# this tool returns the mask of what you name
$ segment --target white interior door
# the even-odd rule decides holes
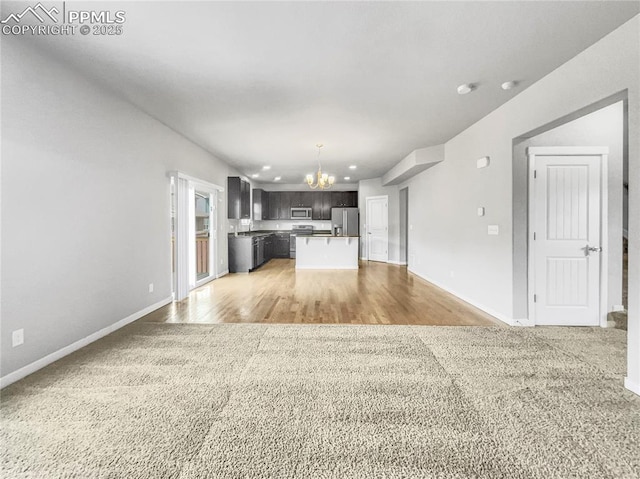
[[[381,196],[377,197],[370,197],[366,198],[366,205],[367,209],[366,216],[367,244],[367,259],[373,261],[380,261],[384,262],[388,261],[388,201],[387,196]]]
[[[598,154],[581,154],[578,148],[561,149],[529,148],[531,170],[530,207],[530,312],[536,325],[561,325],[594,326],[601,324],[602,279],[603,237],[603,171],[606,155]]]

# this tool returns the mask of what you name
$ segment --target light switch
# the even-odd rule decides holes
[[[488,225],[488,235],[498,235],[499,233],[499,226],[497,225]]]
[[[485,212],[485,208],[483,207],[479,207],[477,210],[477,215],[480,216],[484,216]]]

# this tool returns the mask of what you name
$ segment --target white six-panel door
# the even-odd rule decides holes
[[[602,222],[602,184],[603,162],[607,160],[605,154],[582,154],[576,149],[529,148],[529,155],[532,168],[530,207],[530,312],[536,325],[567,325],[596,326],[601,324],[601,314]],[[553,150],[558,152],[566,154],[553,154]],[[544,152],[549,154],[535,154]]]

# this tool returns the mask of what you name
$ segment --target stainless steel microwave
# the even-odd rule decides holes
[[[291,208],[291,213],[290,215],[291,219],[295,219],[310,220],[312,219],[312,210],[311,208],[299,207],[293,207],[295,208]]]

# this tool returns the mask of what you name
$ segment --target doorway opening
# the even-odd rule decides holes
[[[212,193],[194,188],[194,212],[193,216],[194,228],[194,243],[192,247],[195,262],[194,269],[195,277],[194,286],[202,284],[204,280],[206,280],[215,275],[216,266],[214,261],[215,255],[214,247],[215,245],[211,234],[215,220],[214,207],[215,209],[215,198],[216,192]]]
[[[599,254],[606,257],[607,265],[602,274],[606,281],[607,302],[603,306],[606,313],[626,308],[623,298],[627,285],[624,273],[624,237],[628,220],[628,191],[624,192],[624,185],[627,181],[628,145],[627,91],[625,90],[513,139],[513,175],[512,180],[513,202],[513,264],[514,324],[531,325],[529,254],[533,241],[529,225],[529,206],[530,190],[527,148],[543,146],[552,147],[574,147],[579,146],[608,148],[606,184],[607,188],[606,203],[608,249]],[[600,325],[605,326],[607,321],[601,321]]]
[[[220,262],[219,258],[218,237],[218,218],[219,214],[218,199],[223,189],[216,185],[173,171],[171,175],[171,220],[172,266],[173,289],[174,299],[179,301],[187,297],[190,291],[216,278],[218,273],[217,266]]]

